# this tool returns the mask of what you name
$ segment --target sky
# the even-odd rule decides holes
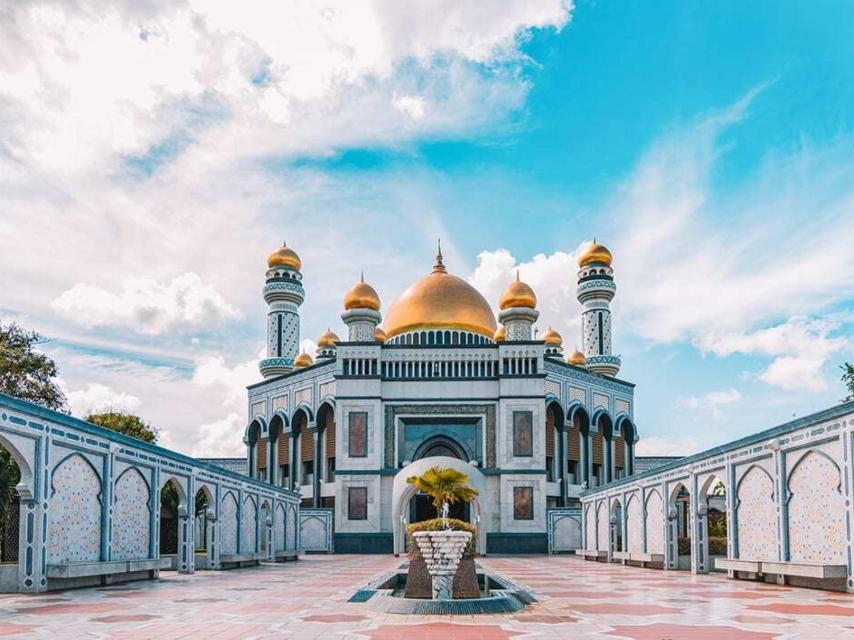
[[[575,299],[576,257],[594,237],[611,248],[618,293],[612,305],[614,350],[623,357],[620,378],[634,382],[640,454],[688,454],[836,404],[845,394],[838,366],[854,359],[854,10],[848,2],[620,2],[549,0],[394,2],[211,2],[200,0],[93,2],[16,2],[0,11],[0,319],[42,332],[75,416],[110,408],[135,412],[162,430],[161,444],[195,455],[239,455],[246,418],[246,385],[261,380],[256,365],[264,346],[265,306],[261,296],[266,256],[284,240],[302,256],[306,297],[301,316],[305,349],[328,327],[343,335],[342,297],[363,271],[387,307],[409,283],[428,272],[440,237],[447,266],[495,303],[517,269],[539,296],[540,330],[552,325],[570,351],[580,338],[580,307]]]

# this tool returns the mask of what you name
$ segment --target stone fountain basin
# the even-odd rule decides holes
[[[484,571],[482,567],[477,564],[476,573],[482,597],[447,600],[437,600],[404,597],[409,563],[406,561],[396,570],[386,574],[366,585],[351,596],[349,601],[365,603],[368,608],[374,611],[396,614],[423,615],[458,614],[462,615],[504,613],[512,613],[523,609],[536,600],[530,593],[497,574]]]

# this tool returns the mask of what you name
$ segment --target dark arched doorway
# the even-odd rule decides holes
[[[451,437],[444,436],[436,436],[425,441],[417,448],[415,458],[417,460],[443,456],[466,461],[465,449]],[[410,499],[409,516],[409,522],[412,523],[437,518],[437,510],[429,496],[417,493]],[[469,522],[470,518],[470,504],[459,502],[449,506],[449,517]]]

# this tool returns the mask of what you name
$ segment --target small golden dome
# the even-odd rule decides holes
[[[345,310],[360,309],[371,309],[375,311],[379,311],[381,305],[379,296],[375,290],[368,284],[364,280],[364,274],[362,273],[360,280],[348,291],[344,298],[344,306]]]
[[[380,327],[376,327],[374,334],[376,342],[380,343],[384,343],[387,339],[387,335],[385,331]]]
[[[536,308],[537,300],[536,296],[532,288],[525,283],[520,281],[518,269],[517,271],[516,278],[507,288],[501,297],[499,304],[501,311],[513,307]]]
[[[302,351],[296,358],[293,365],[297,368],[301,368],[310,366],[313,364],[313,360],[310,355]]]
[[[597,242],[594,237],[593,242],[581,256],[578,261],[579,268],[595,263],[610,266],[612,261],[612,254],[605,246]]]
[[[324,348],[334,346],[339,341],[339,337],[329,329],[325,332],[318,338],[317,343],[318,348]]]
[[[566,362],[569,364],[582,367],[586,367],[586,357],[577,348],[567,357]]]
[[[301,260],[295,251],[288,247],[284,244],[268,256],[267,261],[268,268],[282,266],[290,268],[297,271],[301,270]]]
[[[505,342],[506,338],[506,330],[503,324],[500,324],[494,334],[493,339],[496,343],[501,342]]]
[[[432,272],[416,282],[403,292],[388,309],[384,323],[388,337],[393,337],[400,334],[421,329],[455,329],[473,332],[492,339],[497,327],[495,317],[489,304],[479,292],[464,280],[448,273],[442,261],[442,255],[439,251]]]
[[[546,343],[546,345],[559,347],[562,346],[562,337],[557,331],[553,330],[550,325],[547,331],[540,336],[540,340]]]

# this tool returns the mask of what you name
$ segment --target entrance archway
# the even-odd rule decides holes
[[[470,511],[469,521],[477,527],[477,552],[483,556],[486,551],[486,528],[489,518],[486,477],[474,466],[457,458],[445,456],[434,456],[415,461],[400,470],[394,477],[392,500],[392,513],[394,553],[399,554],[405,551],[406,526],[409,522],[409,513],[410,501],[416,493],[414,487],[406,482],[407,477],[421,475],[431,467],[452,468],[469,476],[469,485],[478,491],[479,497],[474,499],[469,505]]]

